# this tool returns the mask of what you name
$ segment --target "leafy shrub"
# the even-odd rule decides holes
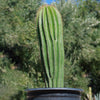
[[[24,71],[31,71],[32,73],[32,66],[34,66],[34,69],[37,65],[37,61],[38,62],[40,58],[38,43],[37,39],[36,26],[35,20],[36,14],[36,12],[41,3],[41,0],[28,1],[28,0],[25,1],[21,0],[22,1],[17,0],[13,0],[9,1],[5,0],[6,1],[1,0],[0,6],[1,6],[0,12],[1,17],[0,19],[0,23],[3,23],[0,26],[0,50],[1,50],[7,53],[12,60],[18,64],[19,64],[20,69],[22,69]]]
[[[90,81],[88,77],[88,74],[84,73],[86,72],[83,72],[81,68],[76,65],[74,65],[71,63],[69,62],[71,61],[65,60],[65,67],[66,65],[65,70],[65,87],[73,88],[71,87],[76,88],[81,88],[86,92],[84,93],[88,93],[88,85]]]
[[[0,74],[3,74],[1,73],[8,71],[6,69],[11,67],[12,66],[11,61],[11,59],[10,59],[5,55],[1,52],[0,53]]]
[[[11,69],[7,69],[7,72],[2,74],[2,80],[0,84],[0,100],[24,100],[25,98],[24,99],[25,95],[25,89],[30,88],[37,88],[39,84],[39,87],[43,87],[43,83],[42,82],[37,85],[37,84],[34,80],[36,79],[34,78],[29,78],[29,74],[26,73],[21,71]]]

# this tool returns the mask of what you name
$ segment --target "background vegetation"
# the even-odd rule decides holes
[[[24,90],[28,88],[36,88],[45,87],[44,82],[42,70],[42,65],[40,55],[40,50],[38,41],[38,35],[36,29],[36,13],[38,9],[44,3],[40,0],[0,0],[0,55],[0,100],[25,100],[25,95]],[[65,61],[65,87],[80,88],[84,89],[85,94],[88,94],[88,87],[91,86],[93,91],[93,94],[96,94],[100,92],[100,41],[100,2],[95,0],[77,0],[77,2],[74,0],[66,0],[55,0],[57,1],[51,4],[54,5],[58,8],[61,13],[63,21],[64,33],[64,39]]]

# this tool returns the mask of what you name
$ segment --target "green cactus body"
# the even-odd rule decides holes
[[[63,28],[61,16],[57,9],[55,7],[47,5],[46,5],[42,7],[41,7],[38,12],[37,20],[38,24],[37,26],[40,38],[41,50],[43,60],[44,64],[45,75],[46,81],[46,87],[64,87],[64,54],[63,37]]]

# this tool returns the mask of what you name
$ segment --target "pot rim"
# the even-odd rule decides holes
[[[73,88],[32,88],[24,90],[27,92],[36,91],[49,91],[47,90],[52,91],[52,90],[55,91],[64,91],[62,90],[67,91],[69,91],[80,92],[80,93],[83,92],[83,89]]]

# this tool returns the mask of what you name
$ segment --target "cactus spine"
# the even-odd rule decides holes
[[[38,12],[37,17],[37,24],[38,22],[37,26],[40,38],[41,51],[43,60],[45,73],[46,83],[46,87],[64,87],[64,54],[63,37],[63,28],[61,16],[57,9],[55,7],[47,5],[45,5],[41,7]]]

